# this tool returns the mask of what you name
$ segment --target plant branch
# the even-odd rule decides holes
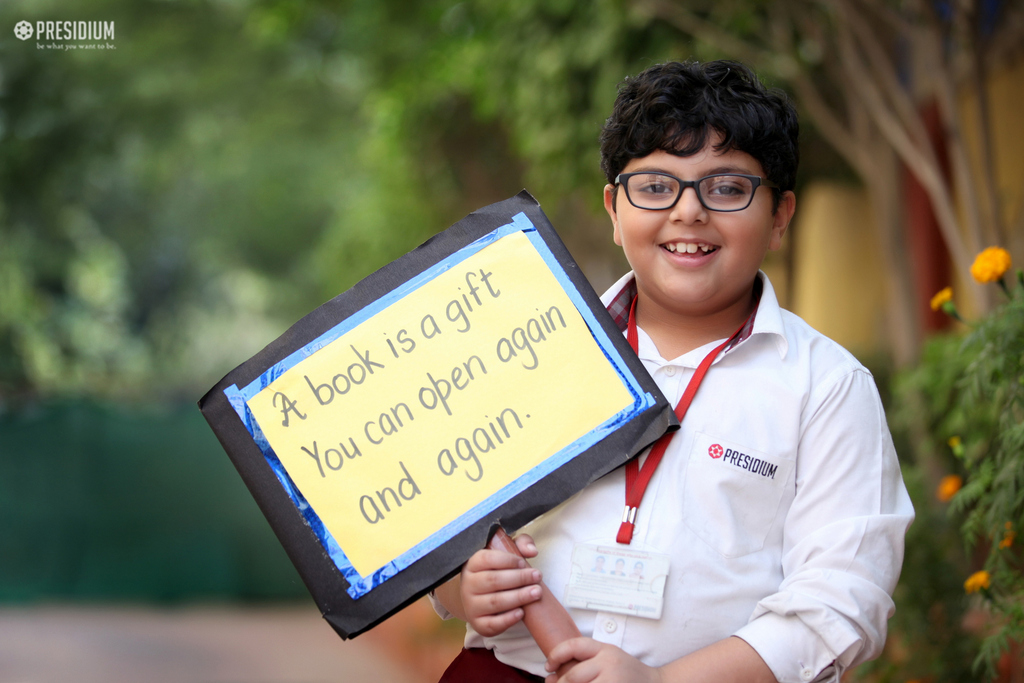
[[[880,3],[876,0],[862,0],[863,4],[868,7],[883,21],[899,34],[904,35],[911,32],[914,27],[913,23],[908,20],[890,7]]]
[[[845,23],[841,21],[837,23],[839,50],[852,86],[858,91],[865,106],[880,131],[889,141],[900,157],[915,174],[929,195],[941,230],[955,264],[965,277],[969,271],[970,259],[959,230],[956,214],[940,170],[930,159],[917,148],[893,113],[885,104],[883,97],[870,77],[856,50],[853,40]]]
[[[929,161],[938,167],[938,161],[927,135],[926,128],[910,95],[900,83],[892,59],[878,40],[876,33],[861,16],[856,7],[845,5],[844,14],[857,41],[867,58],[876,81],[882,88],[885,95],[917,148],[930,157]]]
[[[789,78],[798,101],[810,117],[818,131],[825,139],[856,171],[863,179],[871,176],[872,160],[865,146],[861,144],[853,129],[843,121],[833,107],[828,104],[807,69],[799,69]],[[795,53],[795,47],[792,40],[781,31],[776,31],[776,50],[782,53],[791,55]],[[788,11],[788,7],[784,4],[778,11],[792,23],[793,18]]]
[[[706,41],[725,53],[740,61],[755,63],[765,63],[771,61],[773,55],[768,51],[750,44],[738,38],[712,23],[684,8],[680,3],[669,0],[641,0],[637,3],[638,7],[676,27],[680,31],[698,39]]]

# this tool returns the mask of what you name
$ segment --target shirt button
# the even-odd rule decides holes
[[[805,681],[811,681],[814,676],[814,672],[809,668],[805,668],[801,670],[801,678]]]
[[[604,630],[610,634],[615,632],[617,628],[617,622],[612,619],[608,619],[604,624]]]
[[[675,375],[678,369],[674,366],[670,365],[665,367],[665,374],[666,374],[671,377]]]

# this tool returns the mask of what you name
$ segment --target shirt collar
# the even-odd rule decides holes
[[[788,352],[788,341],[786,337],[782,314],[773,286],[764,271],[758,271],[757,276],[762,288],[760,299],[755,314],[752,328],[745,328],[732,348],[751,336],[763,334],[772,338],[781,359],[785,359]],[[630,305],[637,292],[634,274],[630,270],[602,295],[601,300],[616,324],[621,331],[625,332],[628,322]]]

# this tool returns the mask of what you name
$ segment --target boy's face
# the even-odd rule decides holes
[[[792,192],[784,192],[774,215],[771,189],[764,186],[757,188],[750,206],[739,212],[716,212],[703,208],[693,188],[685,188],[676,206],[667,210],[647,210],[634,207],[628,200],[623,187],[607,185],[605,189],[605,207],[612,219],[615,243],[621,246],[635,274],[641,305],[651,312],[683,319],[703,318],[748,307],[753,281],[767,251],[778,249],[795,208],[795,198]],[[715,173],[733,173],[765,176],[760,163],[747,153],[734,150],[718,153],[712,148],[717,139],[711,139],[704,149],[691,157],[679,157],[661,150],[629,162],[622,172],[653,171],[671,174],[683,180],[692,181]],[[690,253],[686,245],[697,245],[696,253]]]

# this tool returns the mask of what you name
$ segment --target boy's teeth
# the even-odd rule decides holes
[[[706,244],[690,243],[669,243],[665,245],[670,252],[695,254],[698,250],[707,253],[714,248]]]

